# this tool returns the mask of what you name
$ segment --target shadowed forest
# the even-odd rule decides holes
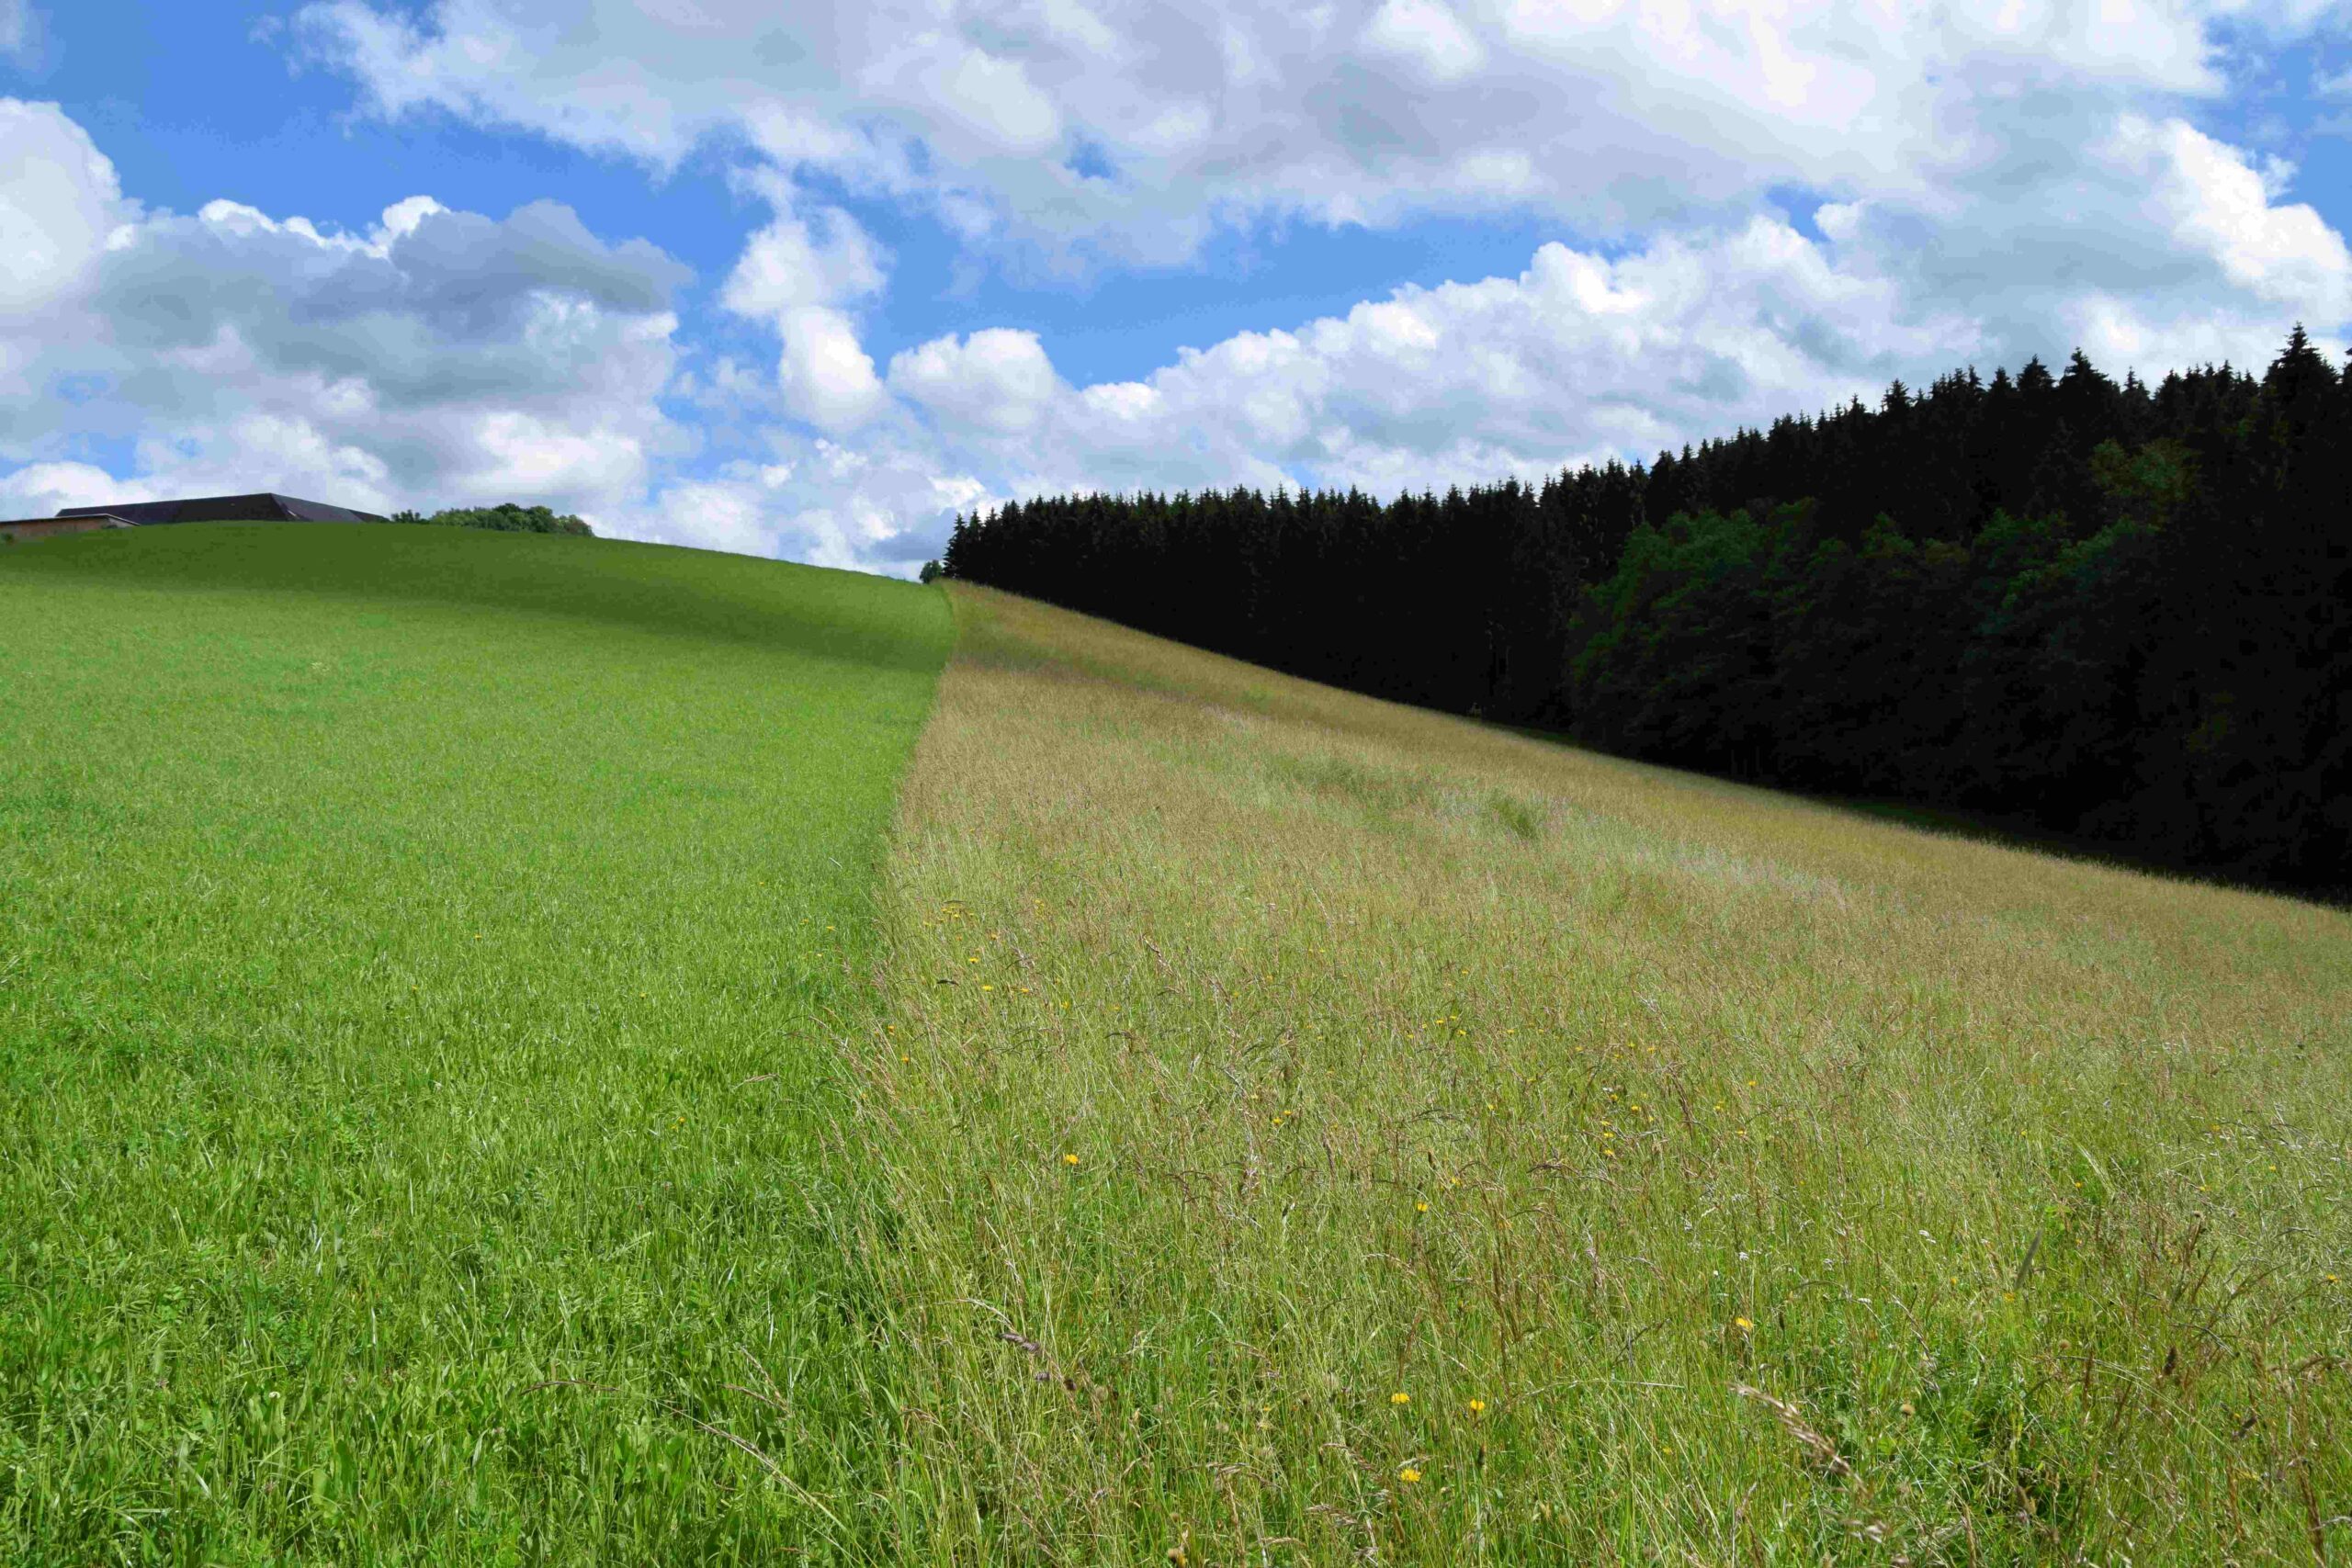
[[[1381,502],[1359,492],[1093,495],[1038,500],[958,520],[943,570],[1338,685],[1412,704],[1558,731],[1596,748],[1784,787],[1908,800],[2000,816],[2159,863],[2305,887],[2341,888],[2352,851],[2352,370],[2339,374],[2298,329],[2261,376],[2222,366],[2116,383],[2077,352],[2056,377],[2038,360],[1984,381],[1973,368],[1812,417],[1793,416],[1655,460]]]

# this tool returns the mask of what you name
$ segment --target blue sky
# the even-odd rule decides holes
[[[0,94],[21,160],[0,175],[0,233],[42,258],[0,293],[0,512],[232,485],[392,507],[518,498],[582,510],[604,530],[903,572],[932,550],[955,511],[1045,489],[1235,482],[1436,486],[1654,450],[1966,364],[2060,357],[2079,343],[2113,370],[2266,356],[2295,319],[2340,349],[2352,288],[2342,230],[2351,216],[2352,48],[2341,8],[2297,0],[2107,0],[2106,5],[1734,6],[1703,0],[1336,0],[1312,6],[1120,0],[760,5],[745,0],[342,0],[254,6],[0,0]]]
[[[188,212],[220,197],[363,231],[393,202],[424,192],[450,206],[498,216],[526,200],[548,197],[571,206],[598,234],[648,236],[695,270],[706,297],[724,282],[759,205],[729,187],[727,150],[704,149],[673,172],[430,113],[390,123],[356,111],[351,85],[287,47],[288,6],[223,4],[187,7],[111,0],[85,0],[44,17],[44,45],[29,61],[0,61],[0,86],[21,96],[54,98],[97,139],[130,191],[151,203]],[[1396,287],[1516,272],[1543,241],[1564,236],[1561,224],[1521,213],[1476,221],[1430,219],[1379,229],[1283,220],[1225,232],[1187,265],[1050,275],[959,266],[956,244],[935,221],[834,191],[899,257],[897,286],[873,340],[884,355],[972,326],[1013,326],[1053,335],[1057,365],[1089,382],[1141,376],[1184,346],[1204,346],[1245,330],[1328,315]],[[1807,193],[1781,193],[1792,214],[1810,215]]]

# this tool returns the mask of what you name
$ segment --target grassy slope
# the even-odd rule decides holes
[[[962,642],[907,785],[893,872],[892,1009],[863,1066],[903,1238],[886,1264],[903,1333],[915,1553],[936,1561],[1913,1562],[2312,1562],[2352,1553],[2352,921],[2341,913],[1928,835],[1762,793],[1600,758],[1319,689],[983,591],[957,590]]]
[[[880,1533],[886,1369],[867,1347],[873,1282],[842,1248],[865,1195],[839,1149],[834,1038],[869,997],[856,973],[896,777],[927,709],[949,632],[938,594],[871,579],[637,546],[450,530],[256,525],[99,534],[0,552],[0,1558],[12,1562],[775,1561],[779,1550]],[[741,1436],[773,1458],[791,1483],[692,1420]]]

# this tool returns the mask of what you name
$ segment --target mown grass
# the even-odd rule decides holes
[[[956,589],[961,643],[905,790],[890,889],[886,1015],[862,1045],[859,1092],[899,1228],[882,1260],[903,1359],[893,1384],[908,1444],[899,1553],[936,1562],[2323,1562],[2352,1561],[2352,919],[2339,912],[1871,823],[1850,813],[1570,750],[1306,685],[985,591]]]
[[[872,1232],[871,1191],[842,1134],[841,1040],[865,1027],[873,889],[899,770],[927,710],[950,631],[937,593],[866,578],[646,547],[439,529],[268,525],[143,529],[56,540],[0,556],[0,1561],[36,1563],[759,1562],[876,1554],[895,1538],[891,1378],[874,1275],[845,1240]]]

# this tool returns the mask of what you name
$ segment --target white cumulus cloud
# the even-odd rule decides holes
[[[2212,256],[2231,281],[2264,299],[2295,307],[2331,325],[2352,312],[2352,257],[2344,240],[2307,204],[2277,201],[2285,171],[2259,171],[2243,153],[2176,118],[2157,124],[2133,115],[2121,120],[2110,145],[2111,156],[2137,180],[2144,181],[2152,211],[2184,246]]]
[[[890,368],[890,387],[945,420],[1006,435],[1033,430],[1061,387],[1038,337],[1034,333],[999,328],[978,331],[960,340],[950,334],[894,356]]]
[[[770,176],[756,182],[777,212],[775,220],[752,237],[722,292],[723,302],[733,313],[767,321],[781,341],[776,378],[788,408],[801,418],[828,431],[846,432],[880,412],[886,396],[871,358],[863,349],[850,307],[880,292],[887,280],[886,257],[854,218],[839,208],[819,205],[803,213],[797,194],[786,181]]]
[[[1434,488],[1671,447],[1973,362],[1986,369],[2083,345],[2109,369],[2266,358],[2299,317],[2334,351],[2352,319],[2352,257],[2282,164],[2233,143],[2214,123],[2247,59],[2324,23],[2319,0],[1331,0],[1203,6],[1193,0],[819,0],[782,9],[760,0],[315,0],[290,34],[382,118],[435,114],[675,170],[700,154],[763,205],[700,321],[683,268],[650,243],[599,238],[561,205],[528,201],[502,219],[412,197],[356,234],[221,200],[187,216],[143,209],[89,138],[55,107],[0,101],[0,137],[36,154],[0,164],[0,238],[20,260],[0,282],[0,494],[41,498],[268,484],[358,503],[545,499],[639,536],[902,571],[935,551],[956,512],[1043,490],[1249,484]],[[1069,267],[1186,266],[1220,232],[1275,243],[1295,220],[1343,226],[1502,214],[1540,230],[1516,271],[1388,290],[1309,318],[1273,307],[1244,330],[1080,384],[1057,369],[1055,333],[977,318],[876,364],[897,287],[883,210],[939,220],[958,277],[1062,278]],[[91,443],[130,440],[136,461],[119,473],[89,463]]]
[[[55,304],[86,286],[111,230],[134,214],[123,205],[115,169],[82,129],[54,105],[0,98],[0,143],[11,151],[0,170],[0,251],[9,261],[0,271],[0,312],[31,312]]]
[[[1226,220],[1295,214],[1332,222],[1386,222],[1423,213],[1535,209],[1591,225],[1712,220],[1776,185],[1800,184],[1845,197],[1927,194],[2020,135],[2075,143],[2129,101],[2218,96],[2226,86],[2219,23],[2262,40],[2312,27],[2316,6],[2224,0],[1331,0],[1202,6],[1190,0],[1046,0],[1017,6],[823,0],[781,11],[758,0],[649,8],[628,0],[434,0],[417,10],[364,0],[316,0],[298,15],[308,53],[351,76],[379,114],[437,110],[671,166],[698,144],[746,139],[783,171],[815,169],[874,191],[927,203],[965,232],[1119,256],[1180,260]],[[1081,155],[1113,171],[1099,178],[1074,172]]]
[[[0,276],[0,491],[25,504],[274,489],[377,509],[514,499],[613,512],[641,495],[657,456],[686,442],[659,401],[677,367],[672,299],[687,270],[644,241],[605,243],[558,204],[528,202],[503,220],[449,209],[425,197],[398,203],[366,234],[324,231],[303,219],[218,200],[189,216],[145,209],[123,197],[111,164],[56,107],[0,99],[0,137],[38,155],[0,164],[0,241],[26,261]],[[77,453],[92,438],[129,443],[135,457],[128,471],[100,470]]]

